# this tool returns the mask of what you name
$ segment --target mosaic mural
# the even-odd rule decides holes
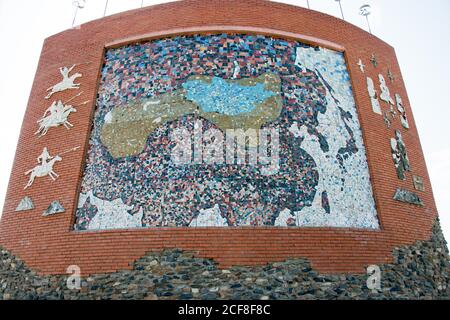
[[[344,54],[322,48],[314,48],[298,42],[257,35],[216,34],[173,37],[106,50],[94,120],[76,214],[75,230],[86,230],[149,227],[262,226],[379,228],[361,132]],[[277,132],[267,138],[271,156],[278,161],[267,163],[245,161],[201,161],[213,143],[216,160],[227,152],[218,143],[230,129],[246,132]],[[172,138],[180,129],[193,134],[188,140],[195,142],[196,131],[202,134],[199,158],[193,143],[194,162],[180,163],[174,162],[173,153],[180,146]],[[255,139],[236,140],[246,153],[259,152],[262,148],[263,134]],[[191,160],[190,143],[187,155]],[[239,158],[239,152],[230,159]]]

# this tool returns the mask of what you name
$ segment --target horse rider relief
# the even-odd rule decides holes
[[[47,147],[44,147],[43,151],[37,158],[38,165],[37,165],[32,169],[25,172],[25,175],[30,175],[29,181],[24,188],[25,189],[32,186],[33,183],[36,177],[44,177],[48,175],[53,181],[60,176],[54,172],[53,167],[56,162],[62,161],[61,155],[73,151],[77,150],[79,147],[72,148],[64,152],[59,155],[54,156],[50,156]]]
[[[78,111],[72,106],[67,103],[82,94],[82,92],[79,93],[64,103],[60,100],[54,101],[46,110],[42,118],[37,121],[39,128],[35,134],[39,134],[41,136],[45,135],[51,127],[56,127],[63,125],[68,129],[73,126],[68,120],[70,113]],[[31,175],[24,189],[31,187],[34,182],[35,178],[48,176],[54,181],[60,176],[52,169],[56,162],[62,161],[61,155],[78,149],[79,147],[73,148],[53,157],[49,153],[47,147],[44,147],[43,151],[37,158],[37,165],[32,169],[25,172],[25,175]],[[70,89],[79,89],[80,84],[75,82],[76,79],[82,77],[82,74],[77,72],[72,75],[69,75],[76,66],[81,64],[75,64],[70,67],[71,68],[65,67],[58,68],[63,78],[60,82],[47,89],[48,93],[45,99],[49,99],[53,94]],[[79,105],[87,104],[87,101],[80,104]],[[83,63],[88,65],[89,62]]]
[[[81,64],[74,64],[73,66],[69,68],[67,67],[63,67],[59,68],[59,70],[63,78],[60,82],[51,87],[46,90],[50,91],[46,97],[44,98],[49,100],[51,96],[56,93],[64,91],[70,89],[79,89],[80,85],[79,83],[75,83],[75,80],[80,77],[82,77],[82,73],[76,73],[70,76],[69,75],[72,70],[77,66]],[[85,63],[86,64],[90,62]]]
[[[49,129],[53,127],[57,127],[63,125],[68,129],[74,126],[68,121],[69,115],[74,112],[77,112],[77,109],[73,106],[67,103],[82,94],[82,91],[79,94],[73,97],[64,103],[60,100],[53,102],[50,107],[48,107],[44,113],[43,117],[37,121],[39,128],[34,134],[39,134],[39,137],[45,136]],[[79,106],[87,104],[90,101],[86,101],[82,103],[74,106]]]

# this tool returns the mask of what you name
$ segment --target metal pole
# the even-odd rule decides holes
[[[76,6],[75,14],[73,19],[72,26],[73,27],[75,23],[76,18],[78,10],[78,6]]]
[[[143,7],[144,1],[145,0],[142,0],[141,3],[141,9]]]
[[[310,9],[310,7],[309,0],[306,0],[308,9]]]
[[[370,25],[369,20],[367,15],[366,17],[367,23],[368,25],[369,33],[372,34]]]
[[[339,4],[340,9],[343,21],[344,20],[345,20],[343,11],[341,3],[341,0],[337,0]]]
[[[72,23],[72,28],[73,28],[75,24],[78,11],[80,9],[84,8],[85,4],[85,0],[75,0],[72,2],[72,6],[73,5],[76,7],[74,17]]]
[[[106,0],[104,11],[104,13],[103,17],[107,16],[106,15],[106,14],[108,3],[109,0]]]

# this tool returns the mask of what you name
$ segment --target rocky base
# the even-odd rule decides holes
[[[274,263],[261,267],[233,267],[227,270],[219,270],[213,260],[197,258],[193,255],[179,250],[169,250],[158,253],[151,253],[134,262],[133,270],[97,275],[81,279],[81,286],[79,290],[70,290],[67,285],[67,276],[39,276],[18,259],[5,250],[1,250],[0,265],[0,299],[141,299],[282,299],[450,299],[450,266],[447,246],[437,221],[430,240],[417,242],[413,245],[396,249],[393,253],[394,263],[379,266],[381,273],[381,285],[379,290],[368,290],[367,285],[368,275],[322,275],[312,270],[308,261],[304,259],[289,260],[281,263]]]

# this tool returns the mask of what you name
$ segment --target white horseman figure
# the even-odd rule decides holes
[[[36,177],[44,177],[48,175],[54,181],[60,176],[53,171],[53,167],[56,162],[62,161],[61,155],[76,150],[80,147],[73,148],[53,157],[49,153],[46,146],[37,158],[38,165],[33,168],[25,173],[25,175],[31,174],[29,180],[24,189],[26,189],[32,185]]]
[[[63,80],[55,85],[47,89],[47,91],[50,91],[48,95],[44,98],[48,99],[54,94],[58,92],[61,92],[70,89],[78,89],[80,85],[79,83],[74,83],[74,82],[77,78],[82,77],[82,73],[76,73],[70,76],[69,77],[69,73],[78,65],[74,64],[73,66],[69,68],[65,67],[59,68],[59,70],[63,78]]]
[[[388,103],[389,104],[394,105],[394,101],[391,96],[389,88],[387,86],[385,79],[383,75],[379,74],[380,87],[381,91],[380,95],[380,99]]]
[[[55,101],[52,104],[45,112],[42,118],[37,121],[39,125],[39,129],[34,133],[39,135],[39,137],[45,136],[49,129],[53,127],[57,127],[63,125],[68,129],[74,126],[68,120],[69,115],[74,112],[78,112],[74,106],[66,104],[71,100],[80,95],[80,93],[68,101],[64,104],[61,100]],[[86,101],[76,106],[80,106],[89,102]]]

